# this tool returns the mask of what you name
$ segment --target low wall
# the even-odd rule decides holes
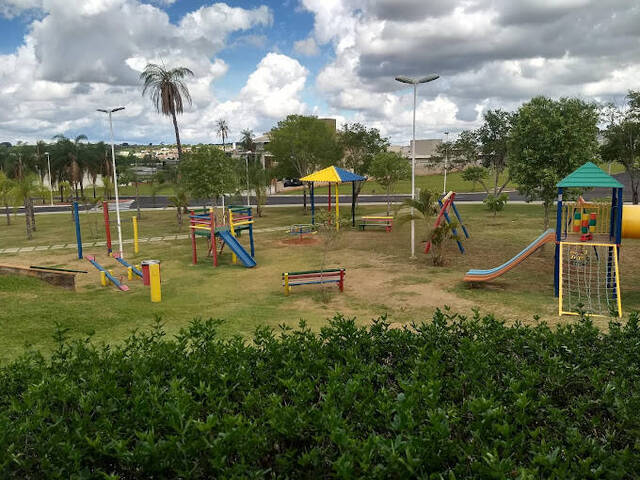
[[[42,270],[25,267],[6,265],[0,264],[0,275],[17,275],[28,276],[38,278],[50,284],[68,289],[75,290],[75,273]]]

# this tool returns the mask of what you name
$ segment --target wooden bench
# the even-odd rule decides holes
[[[282,285],[284,288],[285,295],[289,295],[292,286],[316,284],[337,283],[340,290],[342,293],[344,285],[345,268],[336,268],[334,269],[316,270],[293,272],[288,272],[282,273]]]
[[[387,232],[391,232],[393,225],[393,216],[362,216],[359,225],[360,229],[364,231],[365,227],[380,227],[384,228]]]

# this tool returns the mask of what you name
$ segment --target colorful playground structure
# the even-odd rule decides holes
[[[189,214],[192,245],[192,263],[197,265],[197,237],[201,236],[207,238],[207,255],[213,256],[213,265],[218,267],[218,255],[222,253],[223,248],[227,244],[232,253],[233,264],[239,259],[245,267],[250,268],[257,266],[254,259],[253,222],[254,222],[250,207],[231,206],[228,210],[229,225],[217,226],[215,214],[212,207],[208,212],[197,214],[193,211]],[[243,230],[248,230],[249,234],[251,255],[249,254],[239,242],[237,238]],[[216,238],[221,240],[220,251],[216,245]]]
[[[317,230],[315,226],[311,224],[295,224],[288,227],[287,232],[290,236],[297,236],[300,243],[303,239],[311,237],[313,235],[317,234]]]
[[[107,270],[101,265],[97,262],[95,256],[91,255],[87,255],[86,258],[95,268],[99,270],[100,274],[100,280],[102,286],[106,286],[112,284],[117,288],[122,291],[128,291],[129,287],[121,282],[121,281],[115,278],[112,271]]]
[[[74,218],[78,259],[83,259],[83,252],[81,232],[79,209],[78,202],[73,202],[72,209]],[[105,226],[105,230],[107,254],[112,257],[112,247],[109,212],[109,203],[105,201],[102,203],[103,215]],[[139,235],[137,217],[133,216],[132,219],[134,255],[139,253]]]
[[[439,200],[440,210],[434,225],[434,229],[439,227],[444,219],[447,223],[451,224],[451,219],[449,215],[449,211],[452,210],[457,218],[459,224],[463,231],[465,238],[469,238],[469,234],[464,224],[457,208],[454,202],[456,193],[451,191]],[[452,229],[453,233],[456,237],[456,242],[461,253],[464,254],[465,250],[458,237],[457,228]],[[425,246],[425,254],[427,254],[431,247],[431,241],[428,241]]]
[[[361,176],[335,166],[331,166],[301,178],[300,181],[311,182],[311,210],[312,224],[315,225],[315,183],[327,183],[328,187],[328,211],[331,212],[331,185],[335,183],[335,220],[336,230],[339,230],[340,224],[339,220],[340,216],[339,207],[339,185],[342,183],[352,183],[352,203],[351,210],[352,226],[355,226],[355,196],[356,182],[363,182],[367,180],[366,177]]]
[[[576,314],[579,308],[593,315],[621,317],[622,313],[619,272],[621,238],[640,238],[640,210],[639,206],[623,205],[623,185],[589,161],[557,184],[558,190],[556,228],[547,230],[511,259],[496,268],[485,270],[471,269],[464,275],[464,282],[486,282],[494,280],[521,263],[544,244],[555,242],[554,269],[554,293],[559,299],[559,315]],[[586,202],[581,198],[574,202],[562,201],[566,189],[582,189],[587,188],[611,188],[611,202]]]
[[[107,253],[112,256],[112,246],[110,225],[109,206],[109,202],[103,200],[102,204],[105,227]],[[134,254],[139,254],[139,240],[138,229],[137,216],[132,217],[133,236]]]

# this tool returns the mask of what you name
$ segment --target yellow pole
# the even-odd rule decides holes
[[[127,269],[128,279],[130,282],[133,278],[133,272],[131,267],[128,267]]]
[[[137,217],[135,216],[133,217],[132,218],[133,225],[134,241],[134,253],[137,255],[139,252],[138,231],[138,226]]]
[[[160,265],[157,263],[153,263],[149,265],[150,285],[150,290],[151,302],[158,303],[156,302],[161,302],[161,294],[160,271]]]
[[[106,275],[104,271],[100,271],[100,280],[101,286],[105,287],[106,285],[107,287],[108,283]]]
[[[562,316],[563,310],[563,244],[561,241],[559,251],[559,308],[559,316]]]
[[[289,295],[289,284],[288,273],[285,273],[284,276],[284,285],[285,295]]]
[[[622,317],[621,295],[619,275],[618,257],[618,253],[617,246],[614,246],[613,251],[615,269],[616,281],[617,304],[618,308],[618,317]]]
[[[339,186],[338,188],[339,183],[337,181],[336,184],[336,230],[339,230],[340,223],[339,218]]]

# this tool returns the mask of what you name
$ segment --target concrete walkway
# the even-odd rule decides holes
[[[77,250],[77,246],[76,241],[72,243],[50,245],[0,248],[0,254],[13,254],[28,253],[36,251],[45,251],[67,249]],[[166,236],[152,237],[139,237],[139,243],[151,243],[181,240],[185,240],[190,238],[189,234],[175,234]],[[257,228],[253,233],[264,233],[282,231],[286,231],[289,227],[285,226],[283,227]],[[106,241],[99,241],[95,242],[82,242],[83,249],[94,247],[106,247]],[[124,239],[122,244],[132,244],[134,239]],[[112,246],[118,243],[112,242]]]

